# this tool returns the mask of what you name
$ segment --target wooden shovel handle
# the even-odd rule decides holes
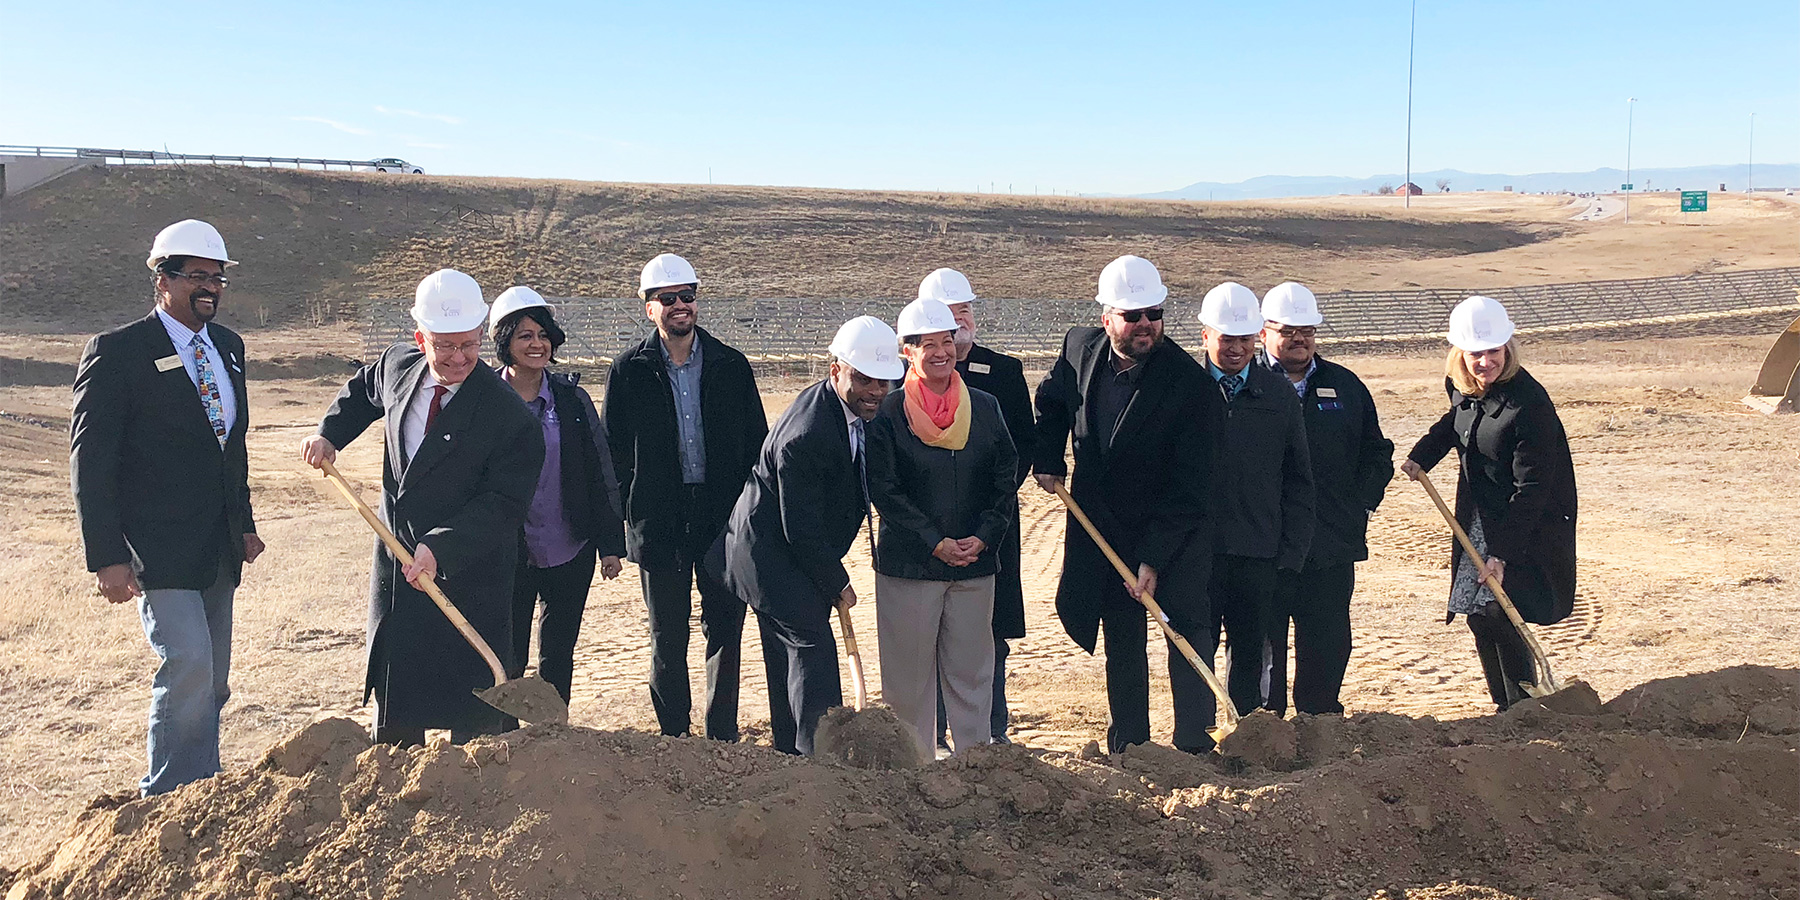
[[[1203,678],[1224,710],[1226,730],[1234,730],[1239,720],[1239,716],[1226,690],[1210,667],[1206,665],[1190,642],[1173,628],[1167,616],[1148,591],[1141,593],[1138,599],[1146,608],[1168,638]],[[1136,577],[1101,534],[1063,485],[1057,481],[1054,491],[1065,506],[1099,547],[1128,585],[1135,585]]]
[[[496,686],[507,680],[506,672],[491,647],[444,594],[433,579],[416,586],[429,596],[460,633],[483,658],[492,671]],[[392,532],[355,492],[337,470],[331,460],[321,460],[321,467],[326,477],[361,515],[391,552],[404,565],[411,565],[414,557]]]
[[[851,674],[855,709],[861,711],[867,704],[867,692],[865,674],[851,619],[850,607],[840,599],[836,607],[844,637],[845,652],[851,663]]]

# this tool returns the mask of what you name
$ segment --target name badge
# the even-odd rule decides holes
[[[969,367],[971,374],[991,374],[991,365],[982,363],[970,363]]]
[[[1335,388],[1327,387],[1319,387],[1317,391],[1318,396],[1322,398],[1336,398],[1338,395]]]
[[[183,366],[182,361],[178,355],[171,355],[153,361],[158,372],[166,372]]]

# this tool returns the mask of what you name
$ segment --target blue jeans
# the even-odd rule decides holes
[[[146,636],[161,662],[153,678],[147,737],[148,771],[138,785],[143,796],[162,794],[193,781],[212,776],[220,770],[219,737],[220,712],[229,695],[228,674],[230,664],[233,598],[236,586],[228,565],[221,561],[219,576],[211,587],[202,590],[168,588],[147,590],[139,600],[139,612]]]

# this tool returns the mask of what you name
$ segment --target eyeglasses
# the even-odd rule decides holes
[[[202,272],[164,272],[166,276],[173,279],[183,279],[196,286],[203,286],[208,285],[218,288],[225,288],[229,283],[229,279],[221,274]]]
[[[1150,309],[1132,310],[1116,310],[1117,315],[1124,321],[1128,323],[1138,323],[1142,318],[1151,321],[1159,321],[1163,319],[1165,310],[1161,307],[1148,308]]]
[[[1277,332],[1281,337],[1289,339],[1302,338],[1310,339],[1315,337],[1316,333],[1316,328],[1311,326],[1297,327],[1290,326],[1278,329]]]
[[[665,305],[673,305],[677,303],[695,304],[697,300],[697,292],[693,290],[685,290],[678,292],[652,295],[651,299]]]
[[[441,356],[448,356],[454,354],[469,356],[478,355],[481,345],[479,341],[472,341],[454,344],[436,341],[432,341],[431,346],[436,353]]]

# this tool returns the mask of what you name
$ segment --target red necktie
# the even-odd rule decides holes
[[[429,407],[425,431],[429,433],[442,409],[444,396],[448,393],[448,388],[442,385],[433,385],[434,394]]]

